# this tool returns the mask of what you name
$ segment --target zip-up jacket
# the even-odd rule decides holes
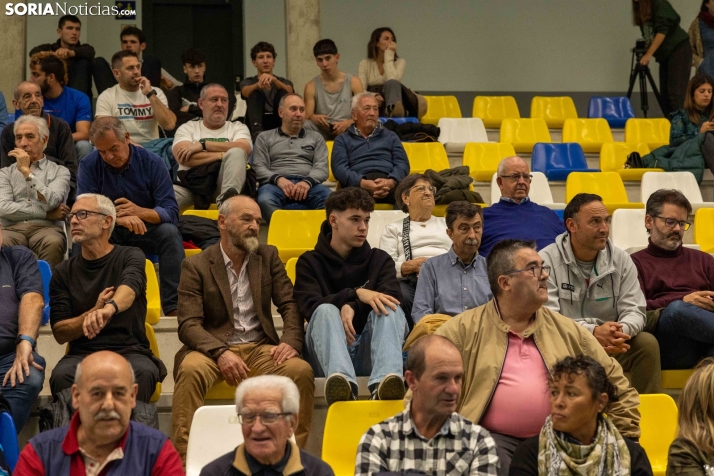
[[[473,422],[480,422],[492,398],[504,366],[508,345],[508,334],[510,327],[499,316],[495,298],[486,304],[460,314],[446,322],[434,333],[449,339],[460,351],[464,368],[464,379],[462,385],[462,393],[457,412]],[[536,313],[532,323],[523,333],[524,338],[532,337],[549,372],[557,362],[568,356],[589,355],[603,366],[610,382],[615,386],[619,399],[607,409],[608,416],[623,436],[636,439],[640,436],[639,397],[635,389],[628,382],[619,363],[608,355],[593,335],[573,321],[542,306]],[[528,403],[528,396],[524,395],[524,404]]]
[[[639,284],[637,270],[628,253],[616,247],[608,240],[605,249],[599,252],[588,283],[577,264],[572,249],[569,233],[565,232],[557,237],[555,242],[538,252],[544,261],[544,265],[550,265],[551,269],[548,281],[548,300],[545,306],[576,321],[592,333],[595,327],[607,321],[615,321],[623,324],[623,332],[633,337],[644,329],[646,321],[645,309],[646,301]]]

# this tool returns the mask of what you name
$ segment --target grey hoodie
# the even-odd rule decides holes
[[[573,319],[590,331],[607,321],[616,321],[623,324],[623,332],[633,337],[643,330],[646,322],[645,310],[646,302],[640,287],[636,268],[628,253],[616,247],[608,240],[605,249],[598,253],[588,286],[575,258],[571,246],[569,233],[565,232],[557,237],[555,242],[538,252],[544,261],[544,265],[552,266],[548,282],[548,301],[545,305],[554,311]]]

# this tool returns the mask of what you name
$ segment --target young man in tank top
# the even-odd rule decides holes
[[[318,66],[321,70],[321,74],[305,85],[304,97],[306,109],[305,120],[304,129],[320,132],[326,140],[332,140],[338,135],[346,131],[353,122],[351,115],[351,99],[353,95],[363,92],[364,88],[358,77],[339,70],[338,65],[340,56],[334,42],[329,39],[324,39],[317,42],[313,48],[313,52]]]

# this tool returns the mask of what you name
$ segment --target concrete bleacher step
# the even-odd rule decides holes
[[[486,129],[488,140],[494,142],[498,142],[499,140],[500,133],[499,129]],[[550,129],[549,131],[551,138],[552,142],[562,142],[562,129]],[[624,142],[624,129],[611,129],[612,134],[614,142]]]

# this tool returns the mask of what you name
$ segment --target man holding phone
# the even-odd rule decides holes
[[[159,87],[154,88],[148,79],[141,75],[141,63],[138,57],[133,51],[124,50],[114,54],[112,58],[112,70],[118,84],[104,91],[97,100],[95,117],[113,116],[121,120],[130,135],[132,144],[140,145],[159,138],[159,127],[168,130],[174,129],[176,122],[176,115],[169,109],[167,98]]]

